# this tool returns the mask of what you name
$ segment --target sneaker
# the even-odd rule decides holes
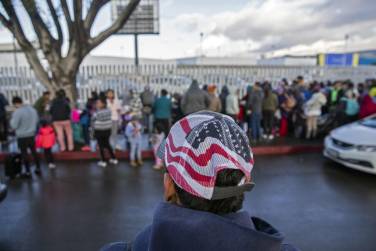
[[[161,170],[162,168],[162,166],[160,165],[153,165],[153,169],[156,170]]]
[[[86,145],[82,147],[81,150],[82,151],[87,152],[91,151],[91,150],[90,146]]]
[[[104,168],[107,167],[107,163],[103,161],[100,161],[96,164],[99,166]]]
[[[38,169],[35,170],[34,173],[39,176],[41,175],[41,171],[39,167]]]
[[[117,165],[118,164],[118,160],[116,159],[110,159],[109,162],[110,163],[114,165]]]
[[[272,135],[269,135],[268,139],[269,137],[269,140],[273,140],[274,139],[274,135],[270,134]]]
[[[263,139],[267,139],[268,137],[268,135],[264,134],[262,136]]]
[[[142,166],[143,165],[143,161],[141,160],[139,160],[138,163],[139,166]]]
[[[57,166],[53,163],[49,163],[48,166],[49,169],[55,169],[56,167]]]
[[[130,164],[132,167],[137,167],[137,165],[136,161],[131,161]]]

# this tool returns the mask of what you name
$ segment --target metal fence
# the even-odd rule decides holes
[[[243,93],[248,85],[257,81],[262,81],[267,80],[275,84],[279,82],[283,77],[291,81],[299,75],[303,76],[307,81],[317,80],[322,81],[344,79],[350,79],[356,83],[365,81],[367,79],[376,78],[376,66],[365,66],[353,68],[347,67],[318,67],[296,66],[199,66],[171,65],[167,64],[165,65],[141,65],[137,70],[134,65],[92,66],[82,66],[77,77],[77,84],[80,100],[82,101],[87,99],[92,91],[100,91],[112,88],[119,96],[127,89],[131,88],[137,91],[141,91],[145,85],[150,85],[151,89],[156,93],[165,88],[171,93],[177,92],[182,93],[187,89],[192,79],[197,79],[200,84],[216,84],[219,90],[225,85],[237,87]],[[31,103],[35,102],[37,98],[41,96],[45,88],[36,78],[33,72],[28,67],[16,68],[5,67],[0,69],[0,91],[5,94],[8,99],[15,95],[21,96],[26,102]]]

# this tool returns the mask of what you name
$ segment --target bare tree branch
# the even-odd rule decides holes
[[[85,28],[88,32],[90,35],[90,31],[99,11],[103,6],[109,2],[111,1],[109,0],[93,0],[88,10],[88,12],[84,21],[84,26]]]
[[[104,41],[105,40],[111,35],[116,32],[121,28],[123,27],[123,26],[129,18],[138,5],[140,1],[141,0],[131,0],[124,11],[122,13],[112,25],[108,28],[100,33],[95,37],[89,39],[90,50],[94,48]]]
[[[62,25],[59,21],[59,15],[54,5],[54,0],[46,0],[47,5],[58,34],[58,38],[56,39],[42,17],[41,10],[38,6],[36,0],[21,0],[23,6],[29,16],[41,49],[48,62],[48,70],[42,65],[39,53],[39,48],[35,48],[25,35],[21,23],[23,20],[18,17],[15,10],[15,0],[1,0],[0,2],[4,10],[0,15],[0,22],[15,36],[37,78],[51,91],[63,88],[68,91],[72,101],[76,101],[76,78],[79,67],[84,57],[95,47],[121,28],[129,18],[141,0],[131,0],[123,12],[111,26],[94,37],[90,38],[90,31],[97,15],[102,7],[111,0],[92,0],[87,14],[85,19],[83,19],[83,0],[72,0],[73,8],[68,5],[66,0],[60,0],[60,5],[67,24],[69,37],[69,47],[67,55],[63,57],[61,49],[62,41],[64,41],[64,35],[62,31]],[[71,16],[72,9],[74,13]]]
[[[68,29],[68,33],[70,34],[72,33],[72,28],[73,24],[70,14],[69,8],[67,3],[66,0],[60,0],[61,5],[66,21]],[[71,34],[70,36],[71,39]]]
[[[40,46],[43,52],[45,57],[51,65],[58,63],[61,57],[61,49],[58,41],[52,35],[46,24],[44,22],[38,11],[38,8],[34,0],[21,0],[22,4],[23,4],[25,9],[29,16],[34,29],[39,41]]]
[[[10,1],[2,1],[3,6],[9,18],[8,23],[9,27],[5,26],[11,31],[18,41],[20,45],[26,48],[32,48],[32,44],[29,42],[24,33],[19,21],[13,5]]]
[[[82,19],[82,0],[75,0],[74,2],[73,0],[74,16],[76,25],[81,23]]]
[[[4,26],[10,30],[12,27],[10,22],[5,16],[0,13],[0,21]]]
[[[47,0],[48,7],[55,25],[57,32],[58,36],[57,40],[58,38],[59,47],[61,48],[63,41],[63,34],[62,30],[57,13],[53,5],[52,0]]]
[[[23,30],[16,13],[13,4],[9,1],[2,1],[4,9],[9,17],[9,22],[10,27],[6,26],[14,35],[19,45],[21,46],[30,65],[33,69],[35,73],[42,82],[51,90],[54,89],[50,82],[50,79],[46,71],[43,67],[37,54],[36,50],[31,43],[26,37]]]

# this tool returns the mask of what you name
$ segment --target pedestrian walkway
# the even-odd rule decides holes
[[[272,141],[262,141],[251,145],[254,155],[277,155],[313,152],[321,152],[323,148],[323,144],[321,139],[313,140],[307,140],[285,137],[287,138],[277,138]],[[58,160],[86,160],[97,159],[99,156],[96,151],[92,151],[86,152],[79,150],[72,152],[59,152],[57,145],[53,149],[55,158]],[[128,159],[128,153],[125,137],[119,134],[116,147],[116,154],[119,159]],[[144,134],[142,138],[142,146],[143,158],[148,159],[154,158],[151,148],[148,135]],[[17,146],[15,140],[11,140],[9,145],[0,152],[0,161],[2,161],[7,153],[17,151]]]
[[[57,168],[53,173],[43,166],[43,177],[30,180],[15,180],[8,183],[8,196],[0,205],[0,251],[23,251],[36,250],[40,251],[97,250],[105,243],[121,240],[131,241],[140,230],[152,221],[154,207],[163,199],[163,173],[152,170],[152,162],[146,162],[142,168],[132,168],[122,160],[117,167],[99,168],[94,161],[77,161],[73,162],[57,162]],[[256,157],[253,177],[256,185],[253,191],[245,195],[244,209],[273,223],[278,230],[288,236],[288,241],[304,251],[329,250],[333,251],[356,250],[372,250],[376,245],[375,232],[376,220],[374,216],[376,209],[376,177],[348,169],[325,161],[321,154],[303,154],[301,155]],[[3,168],[0,164],[0,181],[3,174]],[[337,231],[343,228],[347,231]]]

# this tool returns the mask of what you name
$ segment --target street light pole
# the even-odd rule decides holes
[[[138,48],[138,34],[136,34],[138,33],[134,34],[134,38],[135,54],[135,65],[137,69],[139,65],[139,61]]]
[[[343,61],[343,65],[346,66],[347,56],[348,46],[349,34],[345,34],[344,40],[345,40],[344,46]]]
[[[204,34],[202,31],[200,34],[200,57],[203,57],[204,56],[203,49],[203,40]]]
[[[14,62],[14,66],[17,71],[18,68],[18,62],[17,55],[16,40],[14,34],[13,36],[13,48]]]

